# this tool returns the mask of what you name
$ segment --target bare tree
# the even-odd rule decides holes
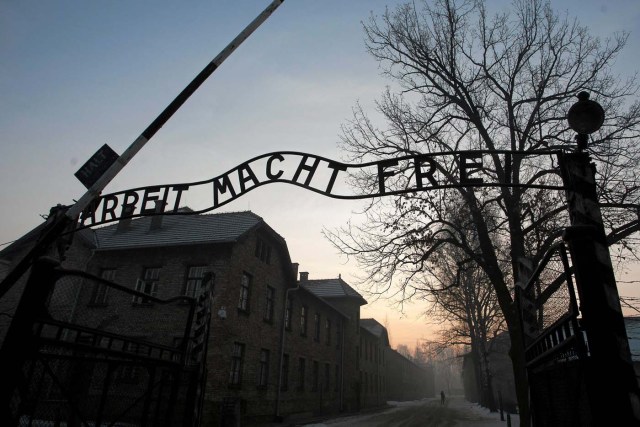
[[[459,345],[443,345],[443,343],[438,341],[424,341],[419,344],[420,352],[426,360],[426,363],[433,367],[434,375],[434,384],[435,388],[445,391],[449,394],[455,389],[461,388],[462,366],[462,358],[461,356],[464,352],[464,347]]]
[[[456,275],[457,286],[448,292],[434,293],[430,298],[433,302],[427,315],[447,322],[440,332],[440,339],[444,346],[466,345],[470,348],[471,358],[473,362],[480,399],[480,403],[492,410],[496,410],[495,394],[493,389],[491,367],[489,361],[489,341],[504,329],[504,319],[502,315],[493,289],[481,270],[476,267],[467,267],[461,266]]]
[[[626,34],[616,34],[604,41],[594,37],[576,21],[553,11],[549,3],[539,0],[515,0],[512,11],[489,17],[483,1],[438,0],[428,3],[408,3],[374,18],[364,25],[367,47],[387,75],[400,86],[397,93],[388,88],[376,106],[386,125],[383,130],[357,105],[352,120],[343,127],[342,147],[351,162],[425,153],[450,153],[466,149],[488,149],[476,175],[493,182],[512,183],[511,187],[476,189],[460,181],[459,163],[451,155],[439,161],[436,179],[441,183],[462,184],[459,188],[373,201],[364,211],[364,222],[326,234],[342,252],[357,258],[368,274],[362,281],[371,284],[371,292],[388,295],[390,291],[400,299],[413,298],[427,279],[423,273],[433,268],[438,253],[449,247],[456,248],[482,271],[492,286],[511,337],[513,366],[522,425],[529,425],[528,388],[512,290],[523,258],[537,262],[558,237],[568,222],[563,194],[535,187],[560,183],[555,156],[538,154],[549,148],[573,150],[573,135],[565,123],[566,112],[579,92],[587,90],[603,105],[608,118],[589,146],[592,155],[597,161],[601,199],[608,202],[638,203],[640,146],[627,143],[639,136],[640,105],[634,98],[638,87],[634,78],[624,80],[611,75],[611,63],[626,44]],[[450,221],[451,209],[462,200],[478,240],[475,246]],[[377,184],[377,175],[353,175],[352,183],[363,192]],[[406,188],[409,171],[400,169],[385,185],[394,188]],[[630,218],[624,212],[606,217],[612,233]],[[497,150],[510,150],[514,155],[500,155]]]
[[[489,340],[505,329],[505,322],[493,287],[483,271],[456,246],[447,246],[432,255],[433,261],[425,272],[429,279],[417,289],[421,298],[429,303],[425,318],[435,318],[442,326],[440,332],[440,341],[443,346],[465,345],[469,347],[474,368],[481,403],[492,410],[496,409],[489,362]],[[464,208],[464,204],[461,200],[450,214],[449,227],[455,227],[473,252],[478,251],[478,240],[473,226],[469,220],[469,212]],[[484,217],[489,217],[487,212]]]
[[[413,360],[413,357],[409,348],[406,344],[399,344],[396,349],[397,352],[405,357],[410,360]]]

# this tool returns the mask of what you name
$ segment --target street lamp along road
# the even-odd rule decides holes
[[[577,95],[579,100],[569,109],[567,116],[568,123],[571,129],[577,132],[576,140],[578,144],[578,151],[582,151],[586,148],[588,140],[588,135],[593,133],[600,129],[604,121],[605,115],[603,108],[598,102],[590,100],[589,92],[583,91]]]

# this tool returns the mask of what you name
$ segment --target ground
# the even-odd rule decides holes
[[[426,399],[408,402],[389,402],[391,407],[382,411],[372,413],[336,418],[310,424],[302,424],[307,427],[390,427],[394,426],[403,427],[425,427],[429,426],[438,427],[507,427],[507,413],[503,414],[505,421],[500,421],[500,413],[491,413],[487,410],[465,400],[460,396],[455,396],[447,399],[445,405],[440,405],[440,398]],[[518,416],[511,414],[511,425],[515,427],[519,425]]]

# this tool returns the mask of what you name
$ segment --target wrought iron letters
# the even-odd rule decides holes
[[[263,185],[276,182],[292,184],[332,198],[345,199],[359,199],[401,194],[433,189],[462,187],[514,186],[507,177],[501,182],[495,179],[495,174],[487,173],[486,156],[492,156],[505,155],[505,171],[509,166],[510,152],[478,150],[453,152],[420,154],[359,164],[347,164],[311,154],[287,151],[270,153],[258,156],[210,180],[189,183],[142,187],[105,195],[94,200],[80,215],[80,227],[89,227],[126,218],[162,214],[202,213],[214,210]],[[199,200],[209,200],[205,208],[182,213],[179,209],[186,194],[195,196]],[[366,176],[377,184],[365,192],[354,194],[348,180]],[[529,187],[563,189],[559,185],[525,185]],[[552,154],[536,152],[530,155]]]

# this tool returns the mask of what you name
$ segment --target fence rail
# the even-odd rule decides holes
[[[569,261],[564,243],[557,243],[547,252],[527,283],[524,287],[517,287],[516,292],[522,328],[525,340],[525,357],[529,366],[553,359],[572,360],[587,354],[587,346],[579,324],[579,312],[573,277],[573,270]]]
[[[197,425],[204,391],[201,378],[206,372],[203,355],[206,351],[213,277],[207,275],[195,297],[179,296],[162,299],[81,271],[63,269],[58,266],[32,276],[26,286],[43,293],[42,305],[15,315],[23,325],[18,330],[29,333],[21,339],[22,349],[2,347],[3,356],[21,353],[12,387],[3,391],[10,416],[14,425],[50,426],[55,425],[101,426],[118,425],[136,426],[149,425]]]
[[[518,305],[525,345],[525,357],[529,380],[531,404],[534,425],[560,427],[577,426],[591,426],[592,410],[589,404],[586,379],[590,366],[587,341],[580,323],[580,313],[574,285],[574,268],[570,263],[564,243],[558,243],[547,252],[525,286],[516,288],[516,298]]]

